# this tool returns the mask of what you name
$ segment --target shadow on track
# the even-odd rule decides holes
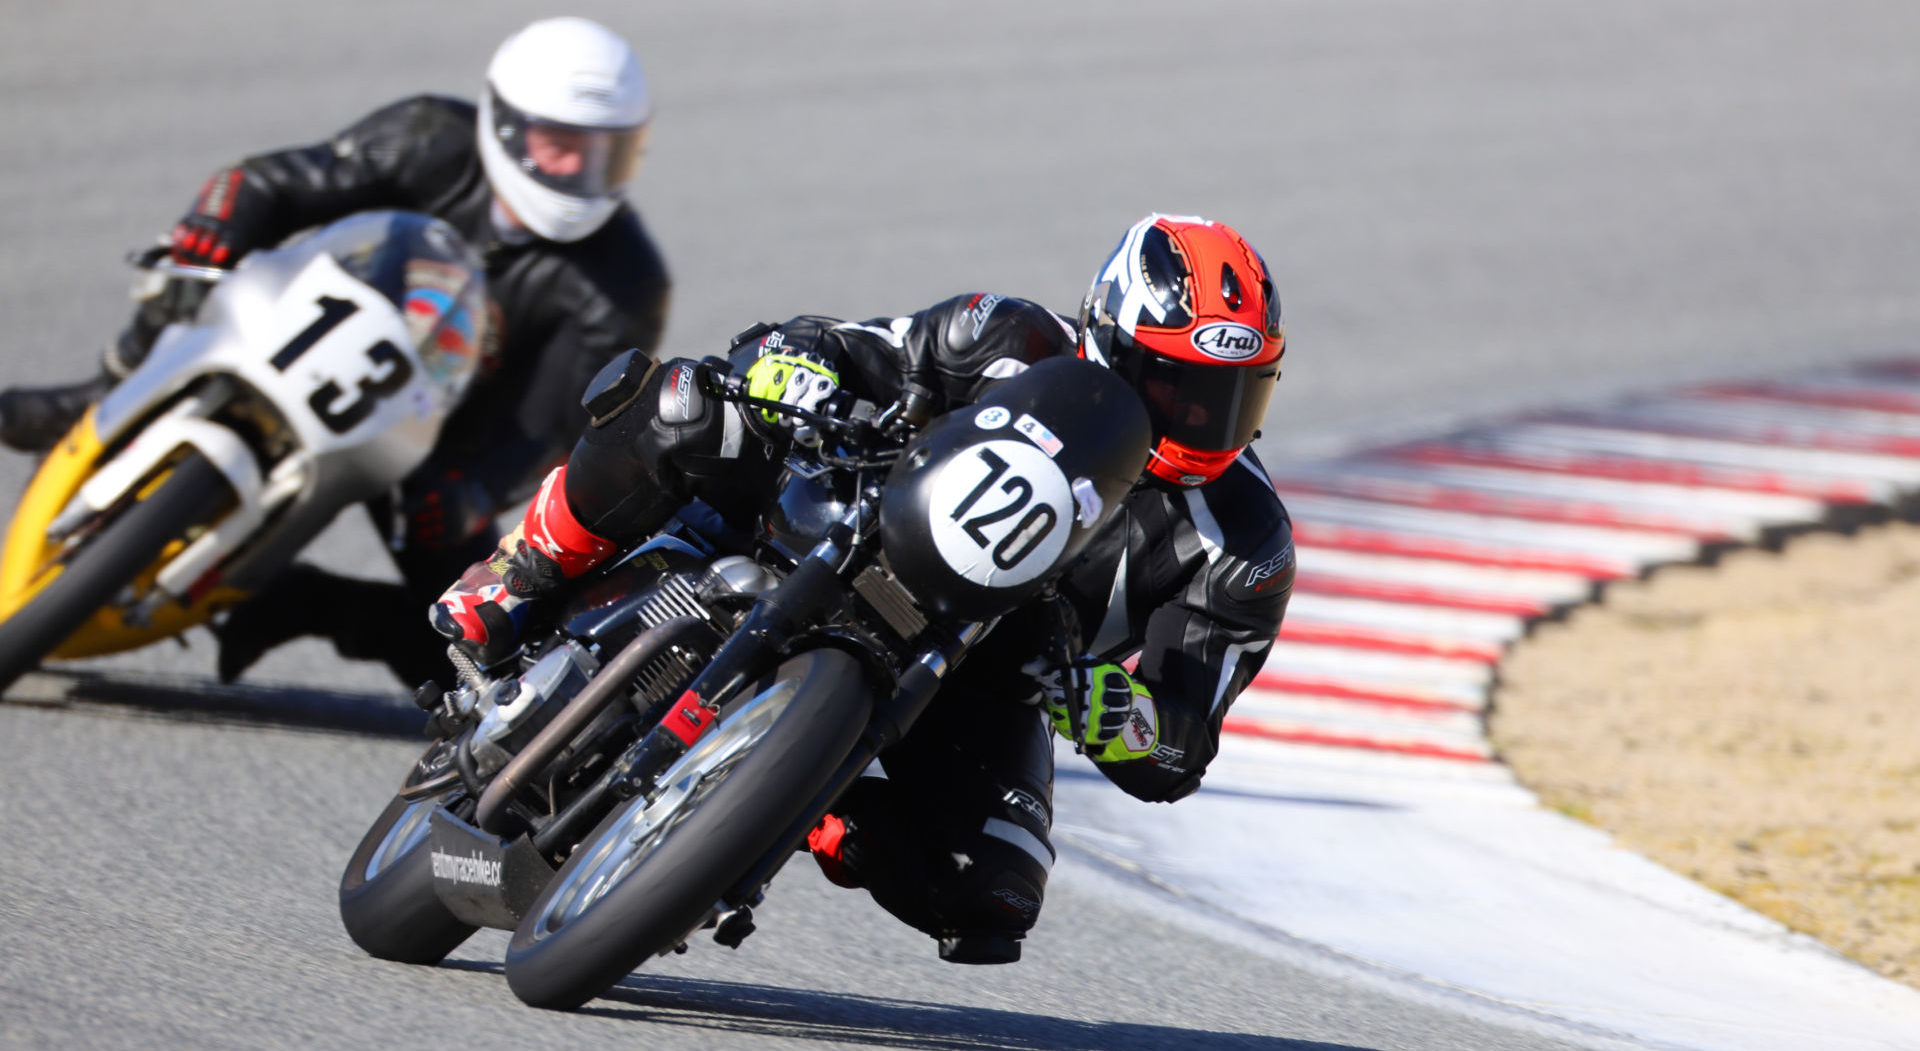
[[[324,730],[379,737],[418,738],[426,717],[397,687],[390,695],[348,692],[286,684],[224,684],[204,677],[160,674],[138,675],[84,671],[39,671],[24,676],[4,697],[6,703],[53,708],[103,707],[133,709],[168,718]]]
[[[1126,1022],[1084,1022],[1026,1013],[920,1001],[722,981],[635,974],[576,1012],[581,1015],[728,1034],[927,1051],[1136,1051],[1244,1049],[1251,1051],[1369,1051],[1368,1047],[1246,1033],[1218,1032]],[[447,959],[438,967],[503,975],[501,964]]]
[[[1307,796],[1260,792],[1251,790],[1203,785],[1199,792],[1215,798],[1233,798],[1258,802],[1268,802],[1295,805],[1386,811],[1400,811],[1408,808],[1395,804],[1325,796]],[[1106,778],[1095,770],[1061,767],[1056,767],[1055,781],[1078,781],[1105,782]]]
[[[1082,1022],[1018,1012],[850,994],[674,977],[633,977],[582,1009],[582,1013],[651,1024],[704,1029],[722,1033],[929,1051],[1123,1051],[1127,1049],[1258,1049],[1262,1051],[1362,1051],[1354,1046],[1243,1033],[1213,1032],[1126,1022]]]

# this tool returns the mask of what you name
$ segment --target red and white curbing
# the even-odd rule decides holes
[[[1142,807],[1061,754],[1055,839],[1115,896],[1151,887],[1139,901],[1301,966],[1584,1046],[1722,1051],[1913,1051],[1920,1048],[1920,995],[1612,842],[1606,834],[1541,806],[1491,751],[1483,720],[1504,651],[1538,619],[1589,599],[1603,583],[1822,522],[1864,520],[1920,492],[1920,360],[1832,370],[1779,382],[1696,387],[1599,411],[1557,413],[1278,472],[1274,483],[1294,513],[1301,572],[1281,637],[1260,675],[1228,712],[1224,729],[1237,738],[1211,762],[1203,789],[1177,807]]]
[[[1504,649],[1536,621],[1590,599],[1607,581],[1636,577],[1659,565],[1697,560],[1709,551],[1899,502],[1920,489],[1920,358],[1833,369],[1787,380],[1701,386],[1594,410],[1563,411],[1277,472],[1273,482],[1295,518],[1300,570],[1286,623],[1264,669],[1226,717],[1225,732],[1300,745],[1483,763],[1495,762],[1483,719]]]

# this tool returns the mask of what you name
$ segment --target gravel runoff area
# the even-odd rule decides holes
[[[1619,843],[1838,950],[1891,978],[1920,988],[1920,627],[1920,526],[1899,522],[1863,528],[1856,535],[1808,534],[1789,541],[1781,551],[1742,550],[1713,565],[1668,567],[1642,581],[1613,585],[1597,603],[1537,629],[1505,662],[1491,726],[1495,744],[1516,773],[1548,805],[1612,833]]]

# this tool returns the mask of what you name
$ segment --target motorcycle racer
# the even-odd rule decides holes
[[[495,545],[494,515],[526,497],[586,424],[576,394],[609,358],[630,347],[650,356],[664,326],[670,283],[661,255],[623,191],[642,161],[652,105],[643,70],[629,45],[611,30],[579,17],[536,20],[502,43],[492,57],[479,104],[426,94],[388,104],[322,143],[256,155],[211,176],[169,237],[176,263],[230,269],[254,249],[272,246],[295,232],[369,209],[404,208],[444,218],[483,252],[497,341],[485,351],[479,374],[430,456],[384,505],[370,508],[383,535],[391,535],[405,587],[294,567],[221,627],[220,675],[230,681],[271,647],[304,634],[330,634],[343,656],[383,660],[409,685],[435,676],[445,665],[438,648],[413,618],[459,569]],[[142,303],[130,325],[106,351],[100,376],[74,385],[0,390],[0,443],[29,453],[50,449],[87,408],[142,362],[163,326],[199,306],[191,285],[179,283]]]
[[[942,959],[972,963],[1012,962],[1038,914],[1051,864],[1051,727],[1072,736],[1061,679],[1082,680],[1091,704],[1077,742],[1110,780],[1142,800],[1171,802],[1194,792],[1217,749],[1225,712],[1265,661],[1290,597],[1295,561],[1288,515],[1251,450],[1285,352],[1279,305],[1265,262],[1234,229],[1201,219],[1152,215],[1132,227],[1097,276],[1075,324],[1029,301],[988,293],[958,296],[912,314],[850,323],[809,315],[742,333],[729,358],[754,395],[818,411],[834,411],[853,398],[943,411],[972,403],[992,384],[1052,355],[1077,354],[1113,369],[1143,396],[1155,442],[1139,483],[1059,584],[1084,626],[1085,655],[1067,668],[1051,667],[1042,652],[1051,632],[1039,602],[1007,616],[952,674],[909,735],[879,757],[886,776],[859,780],[808,839],[813,853],[834,883],[864,888],[893,915],[939,940]],[[491,559],[475,565],[429,610],[434,627],[485,665],[511,655],[522,623],[567,581],[658,528],[695,497],[732,522],[745,521],[772,486],[793,435],[786,416],[708,400],[686,358],[655,365],[632,356],[612,361],[586,392],[592,424]]]

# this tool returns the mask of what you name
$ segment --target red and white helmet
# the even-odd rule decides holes
[[[1098,274],[1082,306],[1079,322],[1081,356],[1114,369],[1140,393],[1152,423],[1154,443],[1147,471],[1154,477],[1182,487],[1200,486],[1220,476],[1258,432],[1277,379],[1285,347],[1280,302],[1263,259],[1234,228],[1204,219],[1154,214],[1133,225]]]

